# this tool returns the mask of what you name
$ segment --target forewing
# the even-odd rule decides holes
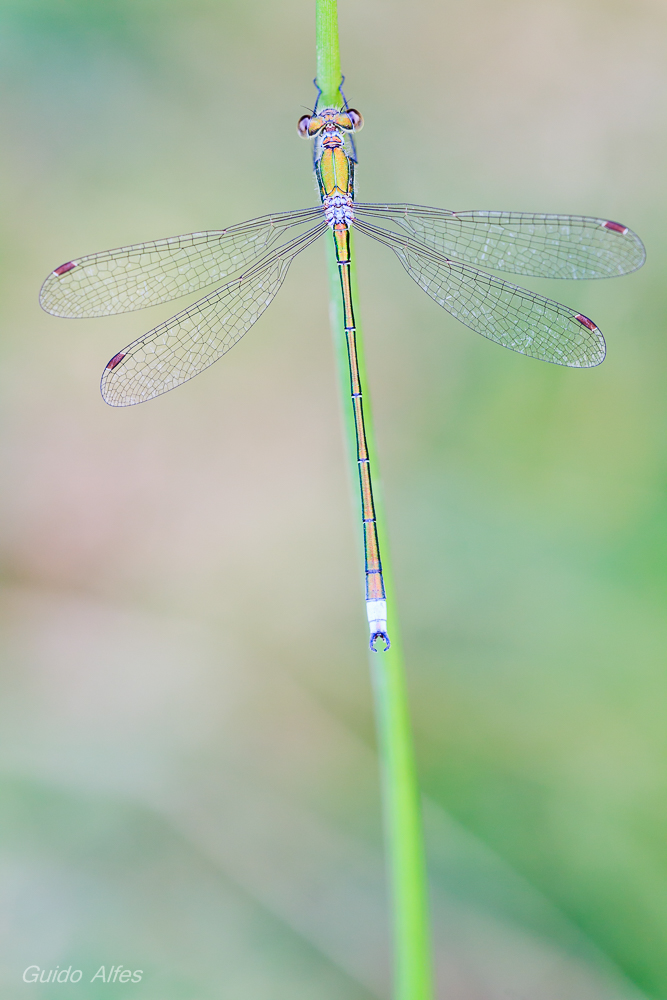
[[[605,355],[605,344],[601,332],[591,320],[571,308],[464,264],[448,260],[424,249],[410,240],[362,223],[358,228],[392,248],[408,273],[433,300],[466,326],[503,346],[533,358],[571,367],[592,367],[601,363]]]
[[[286,254],[280,247],[269,260],[204,297],[128,345],[108,362],[101,379],[101,391],[106,402],[114,406],[125,406],[143,402],[172,389],[197,375],[228,352],[257,320],[272,301],[281,286],[291,262],[296,254],[325,231],[327,225],[323,223],[309,232],[294,250]]]
[[[527,276],[573,279],[612,277],[632,272],[644,264],[645,250],[640,238],[624,225],[608,220],[579,216],[491,211],[467,211],[455,212],[411,204],[377,205],[355,203],[355,216],[373,221],[383,219],[393,223],[428,247],[447,257],[452,257],[474,265]]]
[[[40,292],[40,303],[47,312],[60,317],[73,318],[97,317],[128,312],[167,302],[210,285],[256,262],[287,229],[315,219],[321,212],[321,207],[299,211],[282,213],[248,221],[224,230],[188,234],[119,248],[85,256],[56,268],[45,281]]]

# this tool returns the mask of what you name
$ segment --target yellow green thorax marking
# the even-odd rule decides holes
[[[351,162],[342,147],[324,148],[319,164],[319,180],[323,199],[336,193],[352,196],[353,192],[351,187],[352,177]]]

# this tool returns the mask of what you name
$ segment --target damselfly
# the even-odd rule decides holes
[[[352,227],[392,249],[407,272],[432,299],[468,327],[499,344],[533,358],[577,368],[597,366],[605,356],[605,342],[596,323],[574,309],[507,282],[479,267],[526,276],[573,279],[611,277],[632,272],[643,264],[646,255],[641,240],[623,224],[602,218],[495,211],[454,211],[409,204],[373,204],[354,201],[356,152],[352,135],[363,127],[362,116],[342,98],[341,105],[303,115],[297,125],[299,136],[314,140],[314,168],[322,203],[315,207],[266,216],[224,229],[174,237],[84,256],[57,267],[45,281],[39,298],[44,309],[55,316],[74,318],[107,316],[161,304],[241,273],[117,352],[106,365],[101,382],[102,397],[113,407],[145,402],[191,379],[225,354],[260,317],[278,291],[295,256],[329,230],[333,237],[341,289],[354,421],[365,548],[366,603],[372,650],[380,639],[388,649],[386,596],[379,548],[358,361],[350,273],[350,231]]]

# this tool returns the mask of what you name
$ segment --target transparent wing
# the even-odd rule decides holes
[[[322,222],[306,233],[274,251],[268,259],[188,307],[133,342],[113,357],[106,366],[101,381],[101,391],[106,402],[114,406],[123,406],[143,402],[172,389],[200,373],[229,351],[262,314],[276,295],[295,256],[326,231],[326,223]]]
[[[611,277],[629,273],[643,265],[646,251],[638,236],[622,224],[592,217],[492,211],[451,211],[408,204],[380,205],[355,203],[355,217],[371,221],[382,220],[390,222],[444,256],[457,258],[473,265],[522,275],[571,279]]]
[[[60,317],[75,318],[97,317],[128,312],[169,301],[212,284],[258,260],[288,228],[312,221],[323,213],[319,207],[276,214],[248,221],[224,230],[188,234],[92,254],[64,264],[54,270],[45,281],[40,292],[40,303],[47,312]]]
[[[356,225],[359,230],[392,248],[408,273],[431,298],[466,326],[505,347],[534,358],[572,367],[591,367],[601,363],[605,355],[605,344],[601,333],[593,321],[566,306],[464,264],[449,260],[409,239],[357,220]]]

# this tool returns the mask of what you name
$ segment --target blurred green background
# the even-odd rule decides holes
[[[61,321],[40,313],[36,294],[45,275],[64,260],[108,247],[235,223],[268,212],[316,204],[308,147],[296,137],[295,122],[314,98],[314,5],[312,0],[0,0],[3,499],[2,877],[3,919],[2,997],[70,1000],[131,995],[142,1000],[363,1000],[389,996],[388,934],[366,629],[330,336],[323,245],[298,258],[279,298],[232,354],[188,385],[142,407],[114,411],[101,402],[97,381],[109,356],[170,313],[170,307],[99,321]],[[360,141],[359,196],[365,200],[590,214],[621,220],[643,235],[649,258],[643,272],[608,283],[525,283],[594,317],[608,340],[608,359],[595,371],[562,370],[503,350],[460,326],[426,298],[385,248],[357,239],[362,319],[425,804],[439,997],[455,1000],[594,1000],[667,996],[666,630],[665,165],[667,7],[657,0],[479,0],[412,3],[340,0],[341,49],[348,97],[367,119]],[[78,985],[24,985],[23,969],[82,968]],[[138,985],[88,983],[100,965],[144,970]]]

